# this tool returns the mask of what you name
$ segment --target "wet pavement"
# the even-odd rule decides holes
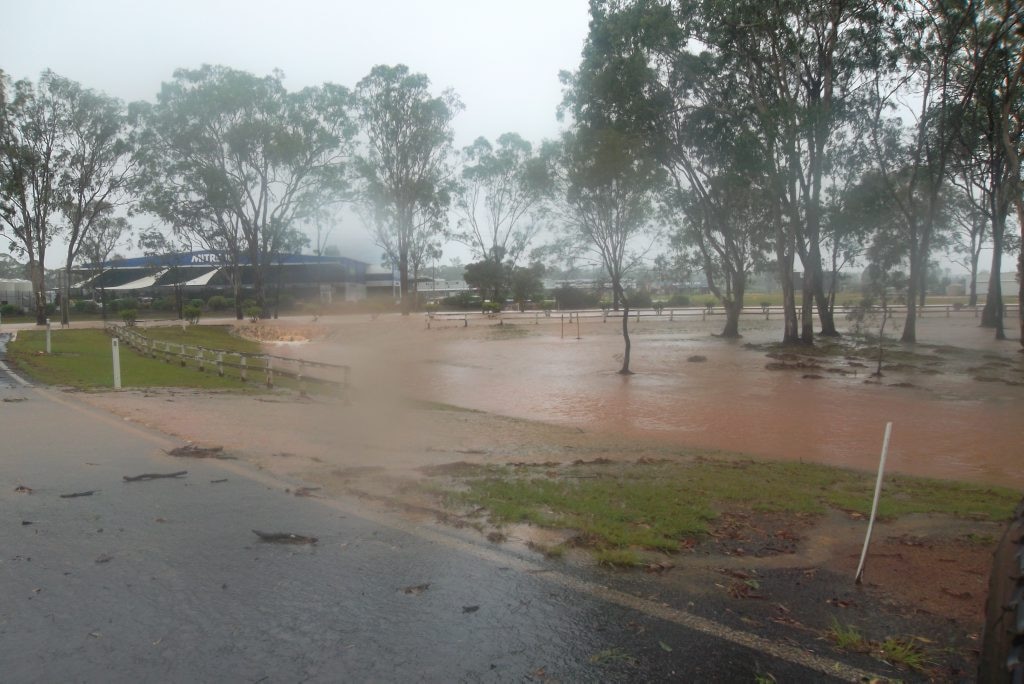
[[[822,681],[857,678],[859,671],[799,647],[777,644],[672,607],[604,587],[601,577],[569,577],[558,568],[440,528],[416,526],[372,512],[357,500],[300,498],[284,490],[290,486],[237,462],[172,458],[164,452],[178,444],[136,425],[81,406],[71,394],[0,384],[0,586],[0,678],[4,681],[196,681],[261,682],[332,681],[749,681],[768,673],[779,681]],[[261,542],[252,530],[316,536],[316,546]],[[185,477],[126,483],[123,477],[188,470]]]

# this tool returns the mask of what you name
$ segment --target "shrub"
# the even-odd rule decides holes
[[[458,294],[444,298],[441,302],[446,307],[462,309],[475,309],[481,305],[481,300],[479,296],[474,293],[468,292],[463,292]]]
[[[482,313],[497,313],[501,311],[503,306],[498,302],[494,302],[488,301],[483,303],[481,307]]]
[[[650,308],[652,305],[652,299],[650,293],[646,291],[635,291],[627,293],[626,297],[631,308]]]
[[[563,286],[554,290],[552,294],[558,303],[559,307],[565,309],[575,309],[592,308],[598,305],[599,301],[598,296],[593,293],[567,286]]]
[[[0,315],[9,316],[24,316],[26,312],[22,307],[12,304],[0,305]]]
[[[210,297],[207,301],[208,308],[212,311],[222,311],[228,307],[227,300],[226,298],[220,295],[216,295]]]
[[[137,320],[137,310],[133,308],[129,309],[123,309],[120,311],[121,317],[123,321],[128,327],[132,327],[136,324]]]
[[[202,310],[205,302],[201,299],[191,299],[186,307],[186,308],[193,307]]]
[[[691,300],[687,295],[679,294],[674,294],[668,299],[667,305],[671,307],[686,307],[691,305]]]
[[[175,306],[173,298],[155,298],[151,304],[151,308],[156,311],[172,311]]]
[[[96,302],[89,300],[72,300],[72,310],[78,313],[88,313],[90,314],[99,312],[99,306]]]
[[[139,302],[133,298],[122,298],[120,299],[114,299],[110,304],[111,311],[118,312],[129,309],[133,309],[137,311],[139,307]]]
[[[244,315],[249,318],[253,323],[257,322],[260,318],[262,312],[259,306],[255,304],[251,304],[244,307]]]
[[[198,324],[202,311],[201,307],[191,304],[183,308],[183,317],[191,324]]]

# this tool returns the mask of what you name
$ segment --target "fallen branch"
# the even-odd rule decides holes
[[[178,472],[162,474],[160,473],[148,473],[135,476],[123,476],[123,480],[126,482],[133,482],[146,481],[164,478],[178,478],[187,475],[187,471],[178,471]]]
[[[305,544],[316,544],[318,540],[316,537],[309,537],[292,533],[272,533],[262,532],[255,529],[251,531],[258,536],[262,541],[274,543]]]
[[[100,490],[90,490],[86,491],[60,495],[60,498],[73,498],[90,496]]]
[[[199,458],[211,458],[225,460],[235,460],[235,457],[224,455],[222,446],[208,447],[203,447],[192,444],[165,451],[168,455],[176,457]]]

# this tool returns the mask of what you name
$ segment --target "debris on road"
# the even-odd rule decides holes
[[[412,595],[418,595],[424,592],[430,587],[430,583],[425,583],[423,584],[408,586],[402,589],[404,593]]]
[[[178,471],[171,473],[147,473],[136,476],[123,476],[123,480],[126,482],[135,482],[148,481],[156,479],[169,478],[179,478],[187,475],[187,471]]]
[[[31,488],[23,485],[19,485],[13,490],[17,493],[31,494],[35,491]]]
[[[104,564],[109,562],[114,558],[111,556],[106,554],[102,554],[96,558],[95,561],[96,564]]]
[[[176,457],[199,458],[210,458],[224,460],[236,460],[235,457],[223,454],[223,446],[203,447],[194,444],[190,444],[165,451],[168,455]]]
[[[473,605],[469,606],[463,606],[462,611],[464,614],[473,613],[479,610],[480,606],[478,605]]]
[[[34,521],[22,520],[21,523],[22,526],[34,525],[35,523]]]
[[[319,498],[319,495],[314,493],[322,488],[320,487],[300,487],[295,489],[294,495],[300,497],[306,497]]]
[[[82,497],[91,496],[100,490],[87,490],[89,491],[78,492],[66,494],[61,494],[59,498],[75,498]]]
[[[27,398],[23,397],[6,397],[1,400],[5,403],[18,403],[27,401]]]
[[[292,533],[274,533],[262,532],[255,529],[251,531],[258,536],[263,542],[297,544],[316,544],[319,538],[305,536]]]
[[[222,479],[218,479],[210,480],[210,483],[223,483],[228,481],[228,478],[220,478]]]

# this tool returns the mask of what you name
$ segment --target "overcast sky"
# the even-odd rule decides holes
[[[576,68],[588,24],[587,0],[294,0],[286,1],[249,0],[0,0],[4,34],[0,47],[0,67],[13,79],[36,78],[46,68],[124,100],[151,100],[176,68],[218,63],[262,75],[281,68],[289,90],[330,81],[351,87],[375,65],[403,63],[429,77],[436,91],[452,87],[466,107],[455,121],[456,144],[461,147],[481,135],[492,139],[509,130],[535,142],[557,135],[559,127],[554,113],[562,95],[557,72]],[[353,216],[346,216],[339,246],[346,255],[376,262],[380,250],[372,247]],[[446,247],[446,259],[461,250]]]

